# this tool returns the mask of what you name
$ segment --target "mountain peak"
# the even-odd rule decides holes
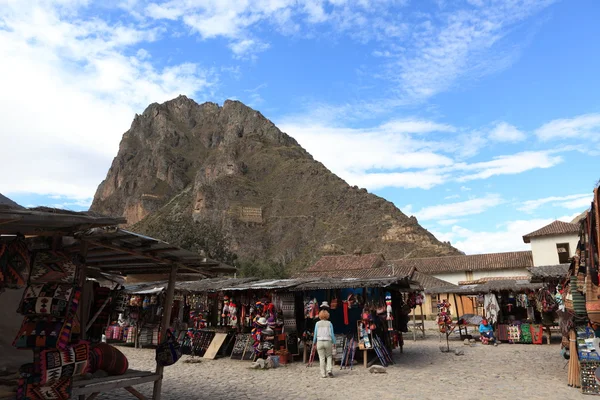
[[[300,267],[312,262],[324,251],[333,248],[338,252],[358,248],[371,252],[380,252],[390,259],[401,258],[409,254],[414,257],[459,253],[448,244],[442,243],[419,225],[416,219],[407,217],[391,203],[366,191],[350,186],[317,161],[292,138],[281,131],[259,112],[236,100],[227,100],[221,107],[214,103],[199,104],[184,95],[161,104],[151,104],[124,135],[117,155],[105,179],[98,188],[91,209],[113,215],[122,215],[140,231],[180,245],[206,245],[202,231],[218,232],[221,239],[227,241],[232,251],[246,259],[275,260]]]

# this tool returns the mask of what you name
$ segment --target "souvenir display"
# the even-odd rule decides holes
[[[85,342],[71,345],[62,350],[46,349],[41,352],[41,378],[40,383],[45,384],[48,382],[54,381],[64,377],[71,377],[79,375],[83,375],[89,371],[89,356],[90,350],[89,343]]]
[[[28,280],[30,260],[31,256],[25,240],[21,235],[8,243],[0,242],[0,293],[6,288],[19,289],[25,287]]]
[[[105,343],[99,343],[91,347],[90,356],[90,372],[93,373],[98,370],[101,370],[105,372],[110,376],[121,375],[125,374],[129,367],[128,360],[124,354],[115,347]]]
[[[35,315],[46,316],[51,316],[61,318],[65,318],[75,303],[79,301],[80,291],[70,284],[44,283],[42,284],[35,284],[29,285],[25,291],[17,312],[27,316]]]

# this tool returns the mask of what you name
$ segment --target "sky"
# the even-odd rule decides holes
[[[25,206],[47,205],[85,211],[117,152],[122,135],[150,103],[166,101],[182,94],[199,102],[236,99],[260,111],[339,177],[389,200],[443,241],[469,254],[530,249],[521,237],[557,219],[568,221],[589,207],[593,188],[600,178],[600,83],[596,73],[600,70],[600,2],[593,0],[562,1],[540,0],[111,0],[0,0],[0,135],[2,168],[0,192]]]

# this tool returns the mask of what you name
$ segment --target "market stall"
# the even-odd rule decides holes
[[[342,354],[356,354],[356,348],[362,355],[364,367],[377,361],[385,366],[393,362],[392,350],[399,347],[401,352],[404,344],[403,333],[408,331],[409,314],[422,300],[421,287],[406,276],[395,276],[360,278],[322,278],[296,286],[290,290],[297,292],[302,292],[303,308],[302,334],[305,362],[312,346],[314,327],[320,306],[325,302],[329,305],[330,321],[333,323],[335,334],[342,337]]]
[[[179,314],[173,319],[171,326],[176,327],[184,354],[206,357],[206,352],[211,346],[216,347],[210,356],[227,356],[239,360],[255,360],[259,358],[278,357],[281,362],[285,363],[302,354],[306,363],[310,349],[316,314],[322,301],[328,301],[331,318],[337,336],[344,342],[346,337],[355,339],[356,347],[365,352],[376,354],[375,346],[380,345],[390,354],[392,349],[403,345],[402,333],[407,331],[410,310],[417,306],[422,298],[419,294],[420,286],[403,275],[364,279],[346,278],[302,277],[289,279],[259,280],[255,278],[222,278],[175,282],[175,297],[181,300],[182,307],[177,308]],[[165,282],[150,282],[126,287],[126,305],[133,299],[136,304],[152,303],[152,296],[165,290]],[[123,331],[129,328],[124,318],[122,326],[109,328]],[[364,331],[360,340],[361,325]],[[108,339],[114,338],[107,332]]]
[[[600,366],[600,284],[599,280],[600,238],[600,190],[596,187],[591,208],[580,221],[580,236],[575,255],[572,259],[568,274],[564,279],[562,283],[563,288],[562,293],[566,309],[564,313],[563,321],[560,325],[563,336],[562,353],[569,357],[568,380],[569,386],[581,387],[582,393],[600,395],[600,385],[596,379],[596,372]]]
[[[23,324],[14,342],[15,347],[32,351],[33,363],[22,367],[17,398],[41,398],[41,393],[51,394],[57,399],[65,399],[74,396],[94,398],[100,393],[122,387],[138,398],[145,398],[132,387],[143,383],[154,382],[153,400],[161,398],[163,364],[158,364],[154,372],[127,371],[126,359],[118,376],[86,380],[81,379],[81,375],[88,371],[90,365],[98,365],[97,352],[91,350],[90,344],[94,339],[94,325],[105,311],[112,298],[110,294],[94,305],[94,280],[87,279],[94,276],[118,282],[118,278],[135,274],[160,273],[169,275],[165,304],[172,303],[176,273],[180,270],[205,276],[233,269],[193,253],[154,239],[116,228],[103,228],[125,223],[123,218],[108,218],[86,213],[79,213],[50,209],[36,209],[32,210],[0,207],[0,289],[26,287],[19,311],[24,317]],[[170,307],[166,307],[161,326],[161,333],[164,338],[170,317]]]
[[[427,293],[435,294],[442,291],[454,297],[446,300],[439,305],[440,311],[438,322],[441,331],[448,334],[458,329],[461,339],[470,338],[465,329],[469,326],[476,327],[481,321],[481,317],[485,317],[495,327],[495,337],[500,341],[511,343],[528,343],[541,344],[543,340],[544,329],[547,336],[547,343],[550,343],[550,327],[558,324],[561,318],[560,310],[563,304],[560,288],[552,284],[530,281],[529,277],[518,277],[514,278],[487,278],[454,287],[428,290]],[[458,295],[471,296],[476,303],[476,309],[482,309],[483,313],[479,316],[462,312],[460,301],[456,305],[459,316],[450,316],[445,314],[450,306],[442,303],[455,301]]]

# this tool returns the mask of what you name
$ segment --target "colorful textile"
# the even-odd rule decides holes
[[[529,344],[533,343],[533,341],[530,324],[522,324],[521,327],[521,335],[520,342],[525,344]]]
[[[42,384],[37,381],[40,379],[28,378],[23,378],[19,379],[18,384],[17,394],[16,398],[19,400],[65,400],[71,398],[72,388],[72,378],[65,377],[46,384]]]
[[[59,283],[74,283],[77,265],[64,254],[55,252],[38,252],[34,254],[30,280],[31,283],[46,283],[50,282]]]
[[[535,344],[543,344],[543,326],[541,325],[530,325],[530,328],[532,336],[532,343]]]
[[[89,368],[89,342],[81,342],[61,350],[51,349],[41,351],[41,384],[55,381],[61,378],[82,375],[88,372]]]
[[[492,293],[489,293],[484,295],[484,304],[485,314],[490,324],[494,325],[497,321],[500,308],[497,301],[496,295]]]
[[[71,338],[72,324],[72,320],[66,320],[50,317],[44,317],[33,316],[29,317],[25,317],[21,327],[12,345],[18,349],[29,349],[38,347],[43,348],[65,348],[68,344]]]
[[[508,329],[508,338],[510,342],[517,343],[520,341],[520,334],[521,336],[520,327],[518,326],[509,326]]]
[[[6,287],[8,288],[17,289],[25,287],[28,277],[30,261],[30,253],[24,238],[17,238],[7,244],[0,242],[0,292]]]
[[[509,340],[508,331],[508,325],[504,324],[498,324],[497,329],[497,339],[500,341],[507,341]]]
[[[125,355],[116,348],[105,343],[100,343],[95,345],[94,345],[90,353],[90,360],[91,358],[90,367],[91,367],[90,372],[93,373],[99,370],[105,371],[109,376],[122,375],[128,370],[128,361]]]
[[[80,293],[72,284],[44,283],[46,284],[35,284],[29,285],[25,291],[20,305],[17,312],[27,316],[35,315],[46,316],[52,316],[62,318],[66,318],[74,304],[78,304]]]

